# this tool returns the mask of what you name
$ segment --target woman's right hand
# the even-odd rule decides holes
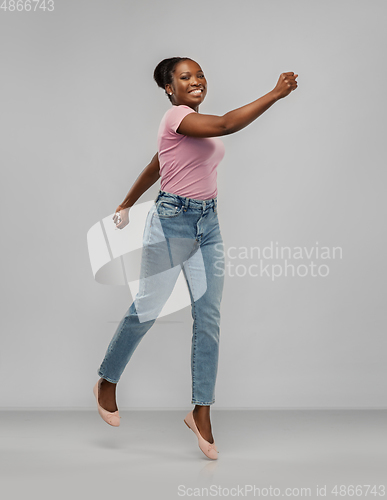
[[[116,225],[116,229],[123,229],[129,222],[129,211],[130,207],[124,209],[120,206],[118,206],[116,210],[116,212],[113,217],[113,220]]]
[[[296,79],[298,76],[298,74],[294,74],[294,72],[286,72],[281,74],[275,88],[273,89],[273,93],[280,99],[290,94],[290,92],[297,88],[297,84]]]

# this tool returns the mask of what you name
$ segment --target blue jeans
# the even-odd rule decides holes
[[[160,190],[148,214],[143,235],[143,243],[139,290],[133,302],[122,319],[110,343],[98,372],[99,376],[113,383],[117,383],[133,353],[146,332],[151,328],[173,290],[181,270],[183,271],[190,295],[193,322],[191,352],[192,395],[191,403],[199,405],[212,405],[215,401],[215,386],[218,367],[220,328],[220,307],[223,289],[225,269],[224,248],[218,219],[217,198],[202,200],[184,197]]]
[[[103,361],[97,374],[110,382],[117,383],[139,342],[151,327],[171,294],[182,268],[191,299],[191,310],[193,319],[191,352],[192,398],[191,403],[199,405],[212,405],[215,401],[215,384],[218,367],[220,322],[220,305],[222,297],[225,269],[224,248],[218,220],[217,198],[206,200],[197,200],[159,190],[155,201],[148,213],[144,231],[139,290],[133,302],[122,319],[108,347]]]

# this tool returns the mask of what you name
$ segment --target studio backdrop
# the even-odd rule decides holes
[[[145,217],[160,187],[160,180],[141,197],[129,213],[130,225],[114,235],[113,213],[157,150],[157,132],[161,118],[171,104],[153,79],[153,69],[162,59],[176,56],[193,58],[202,67],[208,82],[208,91],[199,113],[221,115],[256,100],[274,88],[282,72],[295,71],[299,87],[240,132],[221,137],[227,151],[218,168],[218,213],[226,257],[225,281],[221,311],[220,355],[216,391],[216,408],[386,408],[387,379],[385,282],[386,278],[386,162],[385,158],[386,74],[382,48],[386,46],[385,5],[377,1],[290,2],[203,0],[192,2],[55,0],[53,10],[3,10],[0,15],[1,77],[1,133],[2,301],[0,367],[2,408],[95,408],[92,388],[98,378],[97,371],[117,326],[134,299]],[[192,335],[191,307],[184,292],[177,294],[140,343],[117,386],[119,408],[189,408],[191,389],[190,355]]]

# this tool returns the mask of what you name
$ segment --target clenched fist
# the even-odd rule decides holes
[[[296,89],[298,85],[297,84],[296,79],[298,76],[298,74],[294,74],[294,72],[286,72],[281,74],[275,88],[273,89],[273,93],[275,93],[278,99],[280,99],[290,94],[290,92]]]

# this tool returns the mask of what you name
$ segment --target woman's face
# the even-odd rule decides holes
[[[204,73],[200,67],[196,62],[189,60],[179,62],[175,67],[175,70],[173,74],[173,80],[172,85],[166,85],[166,92],[174,94],[171,96],[173,105],[187,105],[196,111],[198,110],[198,106],[203,102],[207,91],[207,82]]]

